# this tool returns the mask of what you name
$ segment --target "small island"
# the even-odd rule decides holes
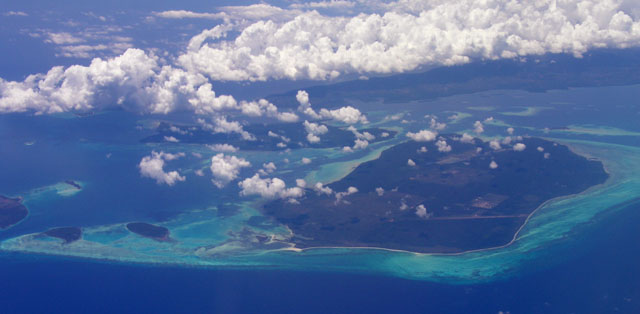
[[[22,198],[11,198],[0,195],[0,229],[3,230],[8,228],[16,224],[26,218],[28,214],[28,210],[22,203]]]
[[[82,231],[81,228],[75,227],[59,227],[57,228],[53,228],[46,231],[42,234],[44,235],[56,238],[63,240],[63,244],[67,244],[71,243],[80,239],[82,235]]]
[[[572,195],[604,182],[609,177],[601,162],[588,159],[573,152],[566,146],[538,138],[517,139],[519,144],[502,142],[490,144],[479,139],[463,139],[458,135],[445,135],[432,142],[409,141],[385,150],[378,159],[361,164],[343,179],[325,186],[331,189],[307,189],[304,197],[295,202],[278,200],[267,203],[263,208],[264,213],[290,228],[293,234],[289,242],[299,249],[318,247],[371,247],[425,253],[456,253],[502,246],[510,243],[531,214],[545,202],[556,197]]]
[[[83,189],[82,188],[82,186],[78,183],[72,180],[65,180],[67,181],[63,181],[67,184],[74,187],[75,188],[79,190]]]
[[[141,222],[133,222],[126,225],[127,230],[136,234],[159,241],[168,241],[170,233],[168,229],[164,227],[158,226],[152,224]]]

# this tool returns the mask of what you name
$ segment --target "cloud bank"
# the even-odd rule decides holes
[[[247,6],[221,7],[217,13],[197,13],[186,11],[171,11],[156,13],[155,18],[207,18],[220,19],[222,23],[193,37],[179,55],[166,61],[142,50],[131,48],[115,58],[104,60],[97,57],[87,66],[54,67],[46,73],[28,76],[24,81],[8,81],[0,79],[0,113],[32,110],[38,113],[50,113],[99,109],[103,106],[115,104],[146,113],[166,113],[181,109],[193,110],[196,114],[214,115],[223,110],[235,110],[248,115],[264,115],[291,122],[297,120],[294,113],[275,113],[268,104],[241,102],[228,95],[219,95],[214,91],[212,81],[263,81],[273,79],[304,79],[321,80],[332,79],[345,75],[388,74],[412,71],[431,66],[460,64],[478,60],[512,58],[549,53],[569,53],[578,56],[593,48],[622,48],[640,45],[640,4],[634,0],[549,0],[527,1],[500,0],[484,1],[467,0],[455,1],[436,0],[432,1],[403,0],[389,3],[378,1],[367,3],[354,2],[363,13],[352,16],[323,15],[313,8],[352,5],[349,1],[323,1],[295,8],[281,8],[265,4]],[[337,111],[328,111],[314,114],[348,123],[365,122],[347,107]],[[67,34],[54,34],[47,39],[53,42],[80,44],[79,39]]]
[[[481,1],[470,0],[456,1],[413,1],[409,0],[380,5],[384,12],[357,15],[352,17],[326,16],[314,11],[306,11],[287,21],[261,20],[249,25],[234,39],[190,45],[190,49],[179,57],[179,64],[190,71],[199,72],[215,80],[253,81],[272,79],[330,79],[353,73],[376,73],[381,74],[411,71],[427,65],[450,65],[466,63],[472,60],[510,58],[548,53],[568,53],[580,56],[590,48],[635,46],[640,44],[640,18],[637,14],[638,3],[631,0],[624,1],[568,0],[513,1],[507,0]]]

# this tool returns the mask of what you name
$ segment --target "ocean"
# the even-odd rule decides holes
[[[59,257],[5,253],[0,258],[0,313],[277,313],[617,313],[640,313],[640,228],[640,207],[636,204],[611,214],[603,214],[595,221],[579,228],[567,248],[576,252],[556,261],[532,267],[513,277],[495,282],[466,285],[453,285],[372,275],[314,271],[250,270],[152,266],[137,264],[125,264]]]

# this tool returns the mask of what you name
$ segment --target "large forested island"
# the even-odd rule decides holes
[[[604,182],[608,176],[601,162],[588,159],[573,152],[565,146],[539,138],[524,138],[491,143],[467,136],[448,135],[431,142],[406,142],[384,151],[378,159],[361,164],[346,177],[322,188],[309,189],[306,197],[297,202],[273,201],[264,205],[264,213],[291,228],[293,235],[290,241],[298,248],[325,247],[373,247],[425,253],[456,253],[500,246],[510,243],[530,215],[543,203],[553,198],[579,193],[590,187]]]

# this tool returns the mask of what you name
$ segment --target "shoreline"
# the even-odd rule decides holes
[[[287,255],[277,255],[278,252],[288,252],[303,253],[307,251],[326,249],[336,249],[341,251],[329,252],[333,255],[344,255],[346,259],[353,254],[371,254],[376,251],[407,254],[403,256],[423,257],[432,256],[458,256],[470,253],[476,253],[501,249],[512,245],[519,240],[522,232],[534,215],[539,213],[542,208],[550,202],[571,198],[591,192],[595,189],[618,184],[622,182],[613,182],[615,178],[620,178],[620,176],[613,174],[604,161],[602,162],[609,177],[605,182],[590,187],[579,193],[557,197],[546,201],[530,214],[509,243],[495,247],[452,253],[424,253],[380,247],[322,247],[302,248],[288,247],[277,249],[261,251],[260,250],[244,252],[232,253],[220,259],[210,259],[187,258],[182,260],[168,256],[145,256],[143,251],[140,257],[133,251],[128,255],[118,255],[106,256],[110,253],[92,255],[90,246],[80,251],[73,251],[68,248],[62,251],[54,247],[40,247],[36,246],[29,249],[28,245],[22,248],[18,245],[13,248],[7,248],[4,241],[0,243],[0,252],[24,255],[39,255],[62,258],[77,259],[82,259],[93,262],[106,262],[167,267],[179,267],[213,269],[263,269],[304,270],[303,265],[297,262],[303,260],[294,259],[290,262],[286,260]],[[406,272],[397,273],[392,270],[380,270],[380,274],[409,279],[422,280],[434,279],[423,271],[413,274],[409,268]],[[331,271],[366,272],[371,270],[361,267],[354,266],[345,268],[327,268]],[[572,148],[572,142],[576,144],[604,144],[585,141],[576,141],[555,139],[553,140]],[[467,274],[451,275],[461,280],[475,280],[469,278]],[[295,255],[301,258],[306,256],[311,258],[315,255]],[[404,255],[388,255],[389,258],[401,257]],[[17,240],[16,244],[20,244],[20,238],[12,238]],[[316,267],[312,267],[308,270],[320,270]],[[581,156],[592,156],[580,152]],[[259,256],[267,256],[263,259]]]

